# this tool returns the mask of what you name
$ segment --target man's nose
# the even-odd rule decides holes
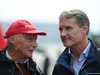
[[[61,30],[63,31],[59,34],[62,36],[64,36],[68,33],[64,30]]]
[[[37,47],[37,41],[36,40],[32,42],[32,46],[35,47]]]

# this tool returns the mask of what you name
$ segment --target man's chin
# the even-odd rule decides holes
[[[32,56],[32,54],[28,55],[28,58],[31,58]]]
[[[64,47],[70,47],[70,45],[68,44],[64,44],[63,43]]]

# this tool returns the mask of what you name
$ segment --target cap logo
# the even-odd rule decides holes
[[[25,28],[36,28],[32,25],[25,25]]]

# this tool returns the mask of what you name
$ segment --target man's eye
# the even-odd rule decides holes
[[[61,31],[64,29],[60,28],[58,29]]]
[[[28,38],[28,40],[33,40],[33,38]]]

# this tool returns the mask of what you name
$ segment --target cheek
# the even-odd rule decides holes
[[[78,30],[74,30],[72,33],[76,36],[84,35],[83,34],[83,33],[81,29],[76,29]]]
[[[84,34],[80,31],[76,33],[75,32],[74,37],[76,41],[81,41],[82,40],[84,35],[82,35]]]
[[[21,44],[17,44],[16,47],[16,49],[22,49],[23,47],[23,45]]]
[[[83,34],[81,31],[82,30],[74,30],[76,31],[71,31],[73,32],[69,33],[69,35],[72,39],[72,40],[76,41],[74,40],[80,40],[82,38]]]
[[[15,46],[17,50],[18,49],[23,49],[27,47],[29,45],[24,42],[18,42],[18,44],[17,42]]]
[[[24,42],[23,45],[23,46],[28,47],[32,46],[31,45],[31,43]]]

